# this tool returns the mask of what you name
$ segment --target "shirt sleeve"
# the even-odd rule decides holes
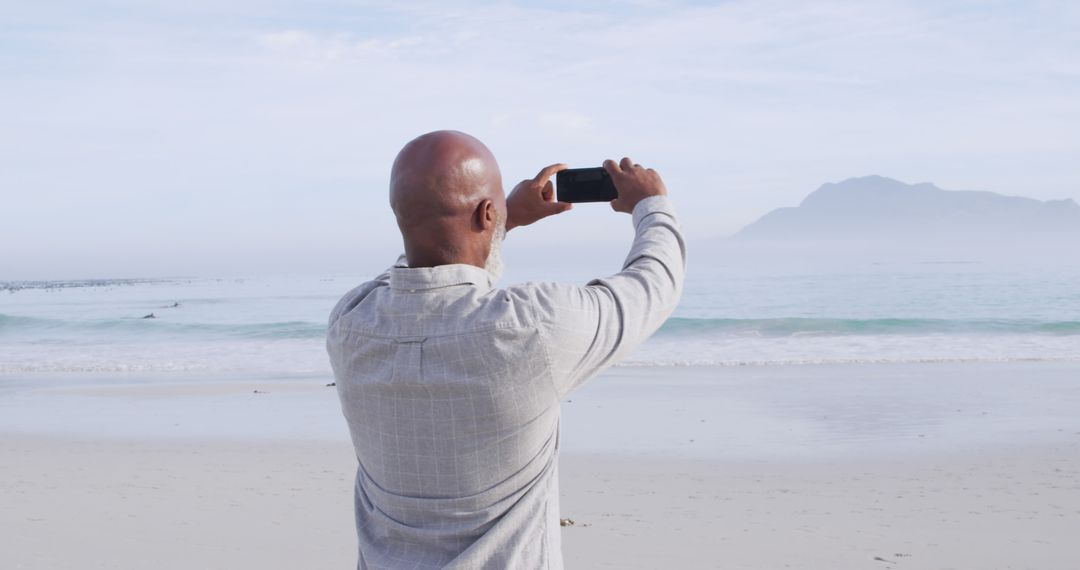
[[[395,267],[407,267],[407,259],[404,253],[401,253],[396,262],[373,279],[362,284],[354,288],[345,294],[337,303],[331,311],[328,322],[328,326],[332,327],[339,318],[351,310],[369,293],[377,287],[389,284],[390,274],[390,270]]]
[[[674,210],[667,196],[653,196],[640,201],[631,213],[636,235],[621,271],[609,277],[590,280],[585,286],[551,283],[534,283],[532,293],[538,326],[545,340],[556,389],[560,399],[602,370],[619,361],[656,331],[674,310],[681,296],[686,268],[686,245]]]

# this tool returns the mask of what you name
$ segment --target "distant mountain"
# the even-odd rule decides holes
[[[918,245],[969,249],[1006,244],[1015,248],[1035,244],[1069,245],[1080,251],[1080,205],[1072,200],[1043,201],[982,191],[947,191],[928,183],[908,184],[880,176],[865,176],[823,185],[805,198],[799,206],[776,209],[738,232],[731,241],[747,243],[820,242],[870,245],[885,244],[897,249]]]

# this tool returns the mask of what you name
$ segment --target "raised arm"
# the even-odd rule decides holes
[[[611,204],[616,211],[631,213],[635,234],[632,246],[621,271],[611,276],[590,281],[584,287],[551,283],[534,284],[533,297],[537,312],[537,319],[548,349],[560,398],[605,368],[619,361],[656,331],[674,310],[681,296],[686,268],[686,247],[676,216],[659,175],[624,158],[620,165],[608,160],[604,165],[611,175],[620,197]]]

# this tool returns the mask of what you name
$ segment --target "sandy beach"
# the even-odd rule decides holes
[[[1008,568],[1071,569],[1080,567],[1080,552],[1073,543],[1080,528],[1080,389],[1077,364],[804,366],[800,367],[614,369],[563,404],[562,512],[575,523],[562,529],[567,568]],[[0,398],[0,556],[3,568],[349,568],[355,563],[350,493],[354,462],[332,390],[315,380],[164,382],[127,380],[112,382],[8,381]]]
[[[361,570],[562,570],[1080,570],[1080,1],[487,0],[455,1],[5,1],[0,12],[0,570]]]

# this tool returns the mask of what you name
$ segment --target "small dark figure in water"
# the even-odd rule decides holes
[[[180,303],[179,302],[175,302],[170,306],[167,308],[176,308],[180,307]]]
[[[144,319],[153,319],[157,318],[155,314],[154,313],[150,313],[141,318]]]

